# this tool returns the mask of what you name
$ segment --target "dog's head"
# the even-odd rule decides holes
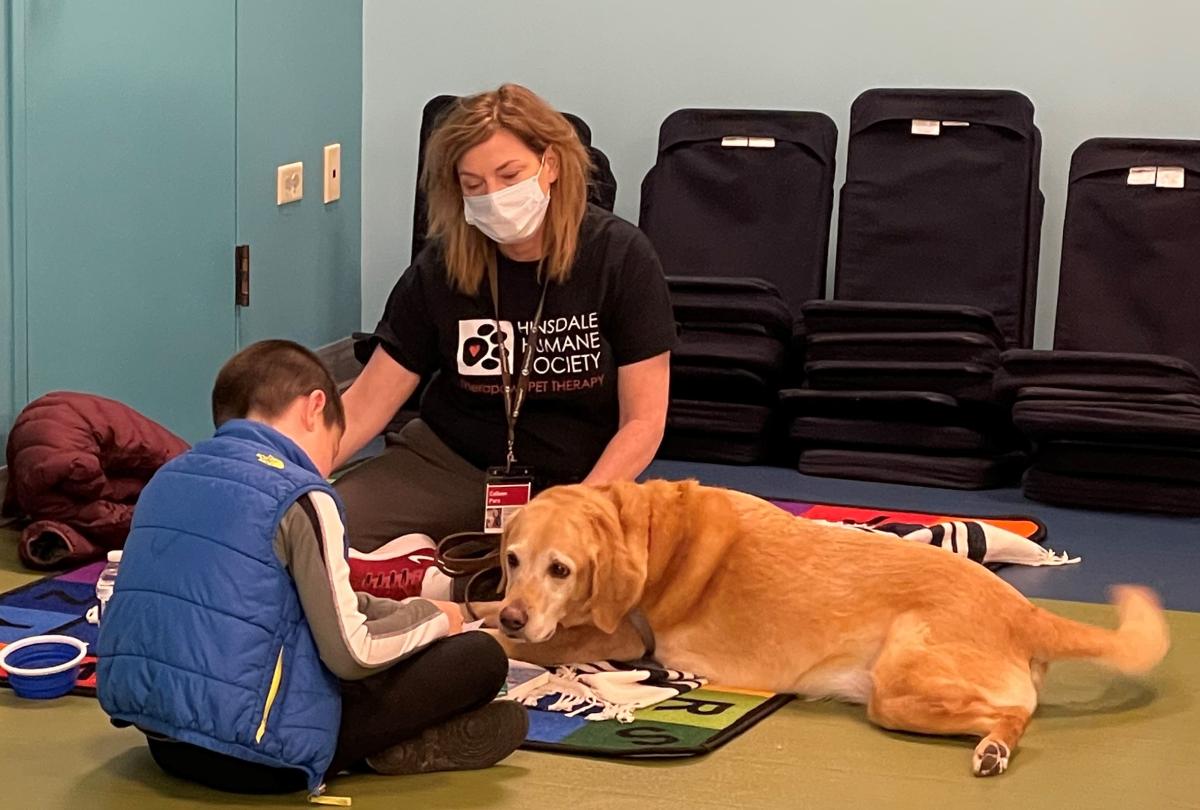
[[[579,485],[556,487],[541,493],[517,514],[505,530],[502,545],[502,562],[507,586],[500,616],[501,629],[511,638],[538,644],[551,638],[560,626],[593,625],[607,633],[615,632],[624,616],[639,602],[646,579],[649,507],[637,484],[618,484],[602,487]]]

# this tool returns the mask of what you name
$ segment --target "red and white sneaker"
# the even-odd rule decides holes
[[[377,597],[400,600],[421,595],[426,576],[435,563],[435,545],[429,536],[418,534],[411,534],[397,538],[372,552],[366,553],[351,549],[348,556],[351,585],[355,591],[364,592]]]

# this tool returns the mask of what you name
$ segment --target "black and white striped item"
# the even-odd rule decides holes
[[[545,711],[558,712],[592,721],[615,720],[624,723],[633,722],[635,710],[653,705],[704,686],[707,680],[692,673],[666,669],[651,662],[632,663],[604,662],[568,665],[555,668],[548,682],[521,699],[524,705]]]
[[[902,523],[884,523],[872,526],[857,524],[841,524],[876,533],[893,535],[902,539],[936,546],[982,564],[1016,564],[1032,566],[1054,566],[1078,563],[1082,560],[1065,552],[1057,553],[1015,533],[994,525],[977,521],[948,521],[930,526]]]

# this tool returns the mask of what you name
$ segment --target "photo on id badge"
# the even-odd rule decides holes
[[[527,505],[531,497],[533,478],[532,469],[515,467],[506,472],[503,467],[489,468],[485,486],[484,533],[501,533],[507,524],[523,506]]]

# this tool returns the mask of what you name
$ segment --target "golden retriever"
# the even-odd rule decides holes
[[[986,776],[1002,773],[1034,711],[1047,663],[1060,658],[1094,659],[1127,673],[1143,673],[1159,663],[1170,645],[1161,605],[1149,589],[1125,585],[1113,590],[1121,626],[1112,631],[1064,619],[1036,606],[983,566],[934,547],[798,518],[754,496],[687,482],[654,481],[644,484],[554,487],[539,495],[512,520],[501,541],[507,596],[491,608],[504,632],[499,636],[511,657],[544,664],[641,658],[644,643],[627,616],[640,608],[657,640],[656,658],[667,667],[698,673],[717,683],[866,704],[869,719],[885,728],[933,734],[980,736],[973,758],[974,774]]]

